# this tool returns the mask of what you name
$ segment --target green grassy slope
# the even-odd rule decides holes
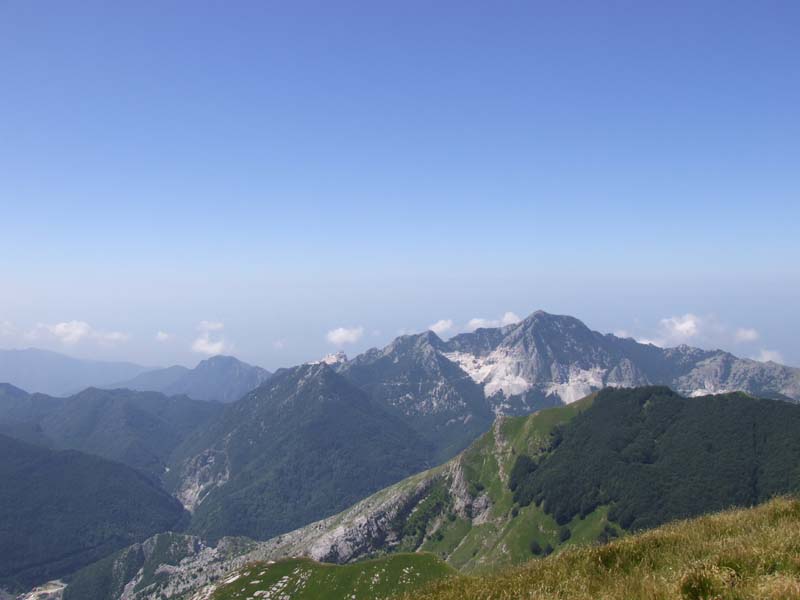
[[[432,581],[444,578],[455,573],[452,569],[433,555],[400,553],[377,559],[342,566],[318,563],[307,559],[295,559],[280,561],[272,564],[254,563],[228,577],[225,584],[218,589],[213,596],[214,600],[242,600],[261,597],[272,598],[290,598],[294,600],[377,600],[401,593],[411,592]]]
[[[453,566],[466,572],[478,572],[500,566],[520,563],[532,558],[531,544],[534,540],[543,548],[596,540],[606,525],[606,510],[602,509],[571,525],[571,539],[561,542],[561,528],[540,508],[534,505],[515,509],[512,491],[508,488],[507,479],[517,457],[522,454],[537,456],[547,451],[550,445],[553,428],[567,422],[591,406],[594,395],[570,405],[544,410],[529,416],[508,418],[498,421],[493,428],[467,449],[461,458],[461,465],[469,492],[474,497],[487,496],[491,507],[478,518],[466,519],[447,515],[433,524],[419,549],[436,554]]]
[[[406,600],[529,599],[613,600],[650,599],[788,600],[800,598],[800,500],[779,498],[755,508],[729,511],[685,521],[674,522],[643,533],[626,537],[602,546],[586,546],[567,549],[547,558],[503,570],[499,574],[481,577],[456,576],[435,582],[402,597]]]

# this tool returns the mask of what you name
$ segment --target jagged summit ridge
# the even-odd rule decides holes
[[[481,387],[496,413],[514,413],[537,408],[548,401],[570,403],[602,387],[631,387],[653,384],[665,384],[688,396],[738,390],[760,395],[800,400],[800,370],[738,358],[722,350],[708,351],[683,345],[675,348],[661,348],[608,334],[604,335],[590,329],[577,318],[537,311],[516,325],[460,335],[447,342],[449,349],[444,355],[456,363]]]
[[[667,385],[688,396],[738,390],[768,397],[800,401],[800,370],[774,364],[741,359],[721,350],[704,350],[684,345],[673,348],[663,348],[593,331],[577,318],[538,310],[515,324],[458,334],[445,342],[431,331],[398,337],[383,349],[372,349],[355,358],[341,371],[361,381],[360,373],[368,370],[389,371],[385,365],[390,359],[394,365],[418,365],[425,374],[424,383],[408,371],[403,387],[398,387],[400,376],[367,383],[371,387],[385,387],[387,401],[407,414],[455,412],[469,403],[452,391],[458,378],[466,378],[477,386],[488,410],[495,414],[521,414],[549,406],[572,402],[603,387],[631,387],[654,384]],[[473,401],[471,414],[481,413]],[[455,371],[444,364],[443,359],[457,367]]]

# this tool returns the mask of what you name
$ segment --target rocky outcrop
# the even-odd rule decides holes
[[[193,511],[196,507],[210,491],[225,484],[230,477],[226,451],[210,448],[187,461],[182,467],[182,476],[180,480],[180,485],[174,494],[187,510]]]

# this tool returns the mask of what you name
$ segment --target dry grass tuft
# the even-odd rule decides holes
[[[800,599],[800,499],[778,498],[755,508],[733,510],[685,521],[676,522],[602,546],[571,548],[553,556],[482,578],[458,576],[441,581],[404,598],[408,600],[522,600],[630,600],[634,599],[737,600],[751,599],[780,600]]]

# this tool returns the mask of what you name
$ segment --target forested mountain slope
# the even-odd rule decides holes
[[[0,571],[0,586],[13,589],[27,586],[65,575],[118,549],[162,531],[182,528],[186,523],[186,515],[179,503],[148,478],[127,466],[75,451],[55,451],[32,445],[0,435]]]
[[[265,539],[334,513],[382,487],[426,466],[432,454],[430,446],[415,431],[325,364],[315,364],[280,371],[264,385],[227,407],[221,417],[189,439],[176,452],[174,466],[167,481],[186,506],[193,510],[192,531],[214,539],[227,535],[242,535]]]
[[[175,447],[192,432],[222,411],[222,405],[191,399],[185,396],[168,396],[152,392],[134,392],[126,389],[108,390],[90,388],[67,398],[56,398],[40,394],[30,394],[8,385],[0,385],[0,430],[14,437],[54,448],[79,450],[123,463],[159,478],[164,474],[170,456]]]

